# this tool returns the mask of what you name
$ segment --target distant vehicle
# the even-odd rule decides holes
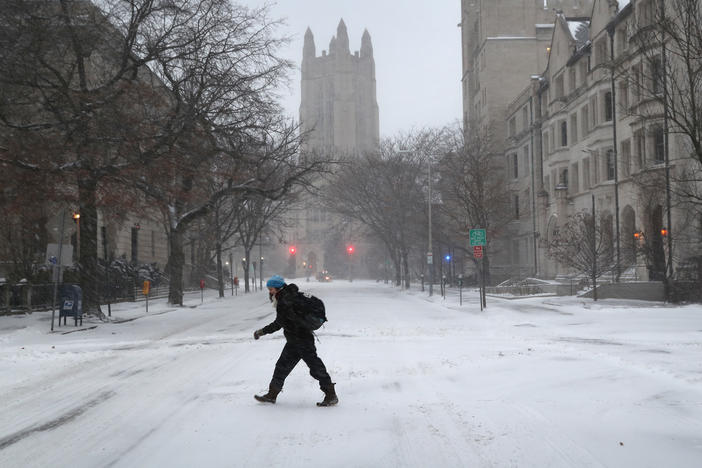
[[[332,276],[327,270],[323,270],[317,273],[317,280],[321,282],[331,282],[332,280]]]

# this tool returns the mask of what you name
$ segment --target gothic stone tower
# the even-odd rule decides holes
[[[331,39],[328,52],[323,50],[321,57],[316,56],[316,50],[312,31],[308,28],[305,35],[303,51],[300,116],[303,131],[310,132],[304,149],[311,151],[339,151],[352,154],[377,148],[379,141],[379,114],[376,95],[375,63],[370,35],[367,30],[363,33],[360,52],[350,53],[347,29],[342,18],[338,26],[336,36]]]

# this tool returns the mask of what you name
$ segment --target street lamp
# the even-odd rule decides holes
[[[423,154],[427,158],[428,174],[428,198],[427,202],[428,206],[428,238],[427,261],[429,272],[429,296],[433,296],[433,262],[432,239],[432,175],[431,168],[433,155]],[[399,153],[409,153],[414,152],[411,150],[398,150]]]
[[[80,261],[80,213],[76,212],[74,212],[72,216],[73,219],[77,226],[76,235],[76,257],[79,263]]]

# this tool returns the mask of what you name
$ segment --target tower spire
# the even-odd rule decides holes
[[[312,58],[316,57],[316,49],[314,41],[314,37],[312,32],[310,28],[308,27],[305,34],[304,39],[303,55],[303,59],[308,58]]]
[[[371,37],[367,29],[365,29],[363,35],[362,35],[360,55],[364,58],[367,57],[373,57],[373,48],[372,44]]]
[[[348,54],[350,53],[348,33],[347,28],[343,19],[341,19],[337,28],[337,32],[336,36],[337,40],[337,44],[336,45],[339,52]]]

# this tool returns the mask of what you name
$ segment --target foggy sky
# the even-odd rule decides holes
[[[461,118],[461,65],[460,42],[460,0],[278,0],[274,3],[264,0],[233,0],[249,6],[260,6],[271,3],[272,18],[286,18],[286,24],[279,32],[292,37],[291,44],[280,54],[296,62],[297,69],[291,80],[289,88],[284,90],[283,103],[288,114],[299,120],[300,88],[299,66],[302,58],[303,37],[308,25],[314,33],[317,55],[326,50],[339,22],[343,17],[348,29],[351,52],[359,50],[362,32],[366,27],[371,35],[374,49],[381,136],[387,136],[416,127],[445,125]]]

